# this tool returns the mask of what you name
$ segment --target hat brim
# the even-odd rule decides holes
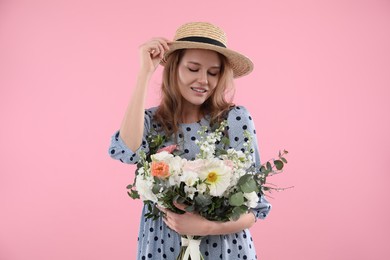
[[[247,57],[239,53],[229,49],[211,44],[205,43],[200,43],[188,41],[176,41],[169,43],[170,49],[165,54],[163,59],[160,64],[164,66],[166,58],[173,52],[180,49],[201,49],[212,50],[220,53],[226,57],[230,64],[232,68],[233,72],[233,77],[236,78],[244,76],[248,74],[252,71],[254,66],[252,61]]]

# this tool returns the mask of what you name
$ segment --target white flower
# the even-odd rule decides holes
[[[138,174],[140,175],[144,175],[145,171],[144,167],[140,167],[139,169],[138,167]]]
[[[152,162],[153,161],[165,161],[173,157],[174,156],[166,151],[164,151],[151,155]]]
[[[194,187],[190,187],[186,186],[185,185],[184,190],[188,198],[189,197],[190,199],[194,199],[193,198],[195,194],[196,190]]]
[[[136,188],[142,200],[145,201],[149,200],[153,202],[157,202],[158,200],[157,196],[152,192],[153,182],[153,180],[148,178],[141,175],[138,175],[136,179]]]
[[[184,159],[178,156],[174,156],[166,151],[163,151],[156,154],[151,155],[151,157],[152,161],[157,162],[162,161],[168,165],[169,167],[169,175],[168,182],[170,186],[176,186],[180,184],[180,176],[182,172],[182,169],[183,165],[186,161],[186,159]]]
[[[180,174],[171,174],[168,179],[169,186],[179,186],[181,181],[181,179]]]
[[[207,187],[207,185],[203,183],[197,185],[197,189],[198,193],[203,194],[205,191],[206,193]]]
[[[230,184],[230,180],[232,173],[232,169],[226,165],[223,161],[218,159],[214,159],[209,161],[205,167],[200,173],[200,178],[205,181],[209,189],[212,196],[216,196],[221,197]]]
[[[198,175],[196,172],[192,171],[184,171],[181,177],[180,176],[180,181],[185,183],[187,187],[188,186],[192,186],[199,180]]]
[[[244,203],[250,208],[252,208],[256,207],[258,202],[259,198],[256,192],[254,191],[250,193],[244,193],[244,197],[248,200]]]
[[[250,168],[253,163],[252,157],[250,154],[246,154],[241,151],[238,151],[234,149],[228,149],[227,152],[227,154],[221,156],[222,159],[226,160],[230,160],[233,162],[235,170],[236,169],[246,169]]]
[[[165,162],[169,165],[170,173],[171,174],[180,174],[182,171],[183,166],[187,160],[182,158],[178,156],[174,156],[174,157],[166,159]]]
[[[196,159],[198,160],[190,161],[186,161],[183,165],[183,171],[189,171],[200,172],[203,167],[205,167],[206,160],[200,159]]]

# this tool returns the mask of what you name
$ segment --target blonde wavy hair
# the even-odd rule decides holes
[[[163,80],[161,88],[161,101],[155,114],[154,119],[162,126],[162,130],[170,137],[173,133],[176,137],[178,135],[181,116],[182,108],[182,98],[178,84],[178,67],[181,60],[185,53],[186,49],[181,49],[175,51],[167,58],[163,73]],[[218,53],[221,63],[218,82],[210,96],[201,106],[201,114],[210,116],[210,125],[219,123],[226,118],[227,113],[234,105],[232,102],[234,94],[233,72],[227,60],[223,55]]]

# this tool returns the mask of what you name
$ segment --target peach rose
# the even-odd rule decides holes
[[[156,177],[163,179],[168,177],[169,175],[169,165],[165,163],[160,161],[161,162],[152,162],[151,167],[151,174]]]

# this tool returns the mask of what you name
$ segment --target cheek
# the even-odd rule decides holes
[[[190,73],[188,71],[184,70],[179,70],[178,74],[178,78],[179,82],[181,82],[183,84],[187,84],[191,82],[191,80],[193,80]]]
[[[215,93],[216,92],[216,88],[217,86],[218,80],[212,79],[214,80],[209,80],[209,87],[211,91],[210,92],[208,97],[212,96],[214,92]]]
[[[183,83],[183,76],[181,71],[179,69],[177,76],[177,80],[179,84],[182,83]]]
[[[218,82],[218,78],[213,78],[215,77],[209,79],[209,87],[213,89],[217,86]]]

